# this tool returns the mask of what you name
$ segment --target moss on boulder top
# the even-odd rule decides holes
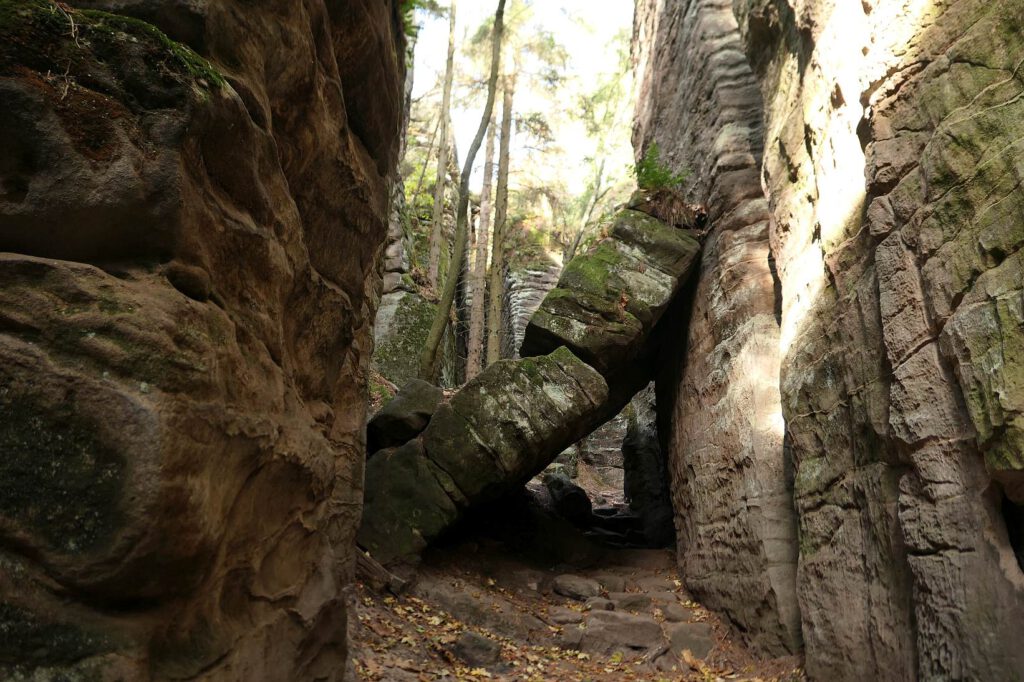
[[[459,518],[466,509],[516,489],[592,428],[593,415],[600,411],[608,397],[607,385],[599,374],[563,347],[547,356],[495,363],[467,384],[450,401],[439,408],[420,437],[396,450],[379,452],[367,463],[365,507],[358,542],[382,563],[411,559]]]
[[[96,10],[75,10],[48,0],[0,0],[0,73],[7,75],[24,74],[26,69],[49,75],[70,86],[78,85],[111,95],[127,94],[126,103],[137,97],[142,104],[157,91],[166,91],[185,84],[219,88],[226,85],[226,80],[211,64],[185,45],[172,40],[153,25],[135,18]]]
[[[521,352],[523,356],[543,354],[563,345],[608,377],[610,372],[635,357],[665,310],[697,264],[700,245],[693,232],[672,227],[647,214],[632,210],[623,210],[617,215],[610,235],[596,244],[590,251],[574,258],[566,266],[556,288],[549,292],[527,327]]]

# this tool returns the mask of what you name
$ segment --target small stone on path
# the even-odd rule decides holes
[[[715,641],[712,627],[706,623],[678,623],[669,627],[668,634],[672,653],[677,657],[681,656],[684,650],[689,650],[694,657],[701,659],[705,658],[715,646]]]
[[[472,666],[483,667],[494,664],[499,660],[501,648],[500,644],[475,632],[467,630],[463,632],[452,646],[452,653],[460,659]]]
[[[555,577],[553,584],[553,589],[555,593],[579,601],[583,601],[601,594],[601,586],[597,581],[570,574],[566,574]]]
[[[594,597],[589,599],[585,603],[585,609],[592,611],[610,611],[615,609],[614,603],[609,600],[602,597]]]
[[[549,617],[551,621],[558,625],[577,624],[583,621],[583,614],[574,610],[562,607],[554,607],[549,612]]]

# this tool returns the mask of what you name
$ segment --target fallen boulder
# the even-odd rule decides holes
[[[609,379],[641,354],[653,328],[697,264],[700,246],[693,232],[672,227],[643,212],[626,209],[617,214],[610,234],[587,253],[573,258],[566,266],[556,288],[549,292],[527,327],[520,354],[524,357],[546,353],[563,345]]]
[[[572,482],[568,475],[562,471],[546,473],[544,477],[544,484],[551,496],[557,513],[577,526],[588,526],[593,518],[591,501],[584,489]]]
[[[439,407],[423,434],[396,450],[381,452],[367,463],[364,514],[357,541],[382,564],[412,559],[461,516],[467,507],[494,500],[517,489],[544,468],[556,454],[585,435],[591,416],[608,401],[607,385],[599,374],[563,347],[545,356],[495,363],[463,387],[448,403]]]
[[[442,390],[427,382],[414,378],[401,388],[394,398],[384,405],[372,418],[367,426],[367,453],[372,454],[382,449],[403,445],[423,432],[440,404],[443,396]]]
[[[368,461],[363,522],[357,541],[383,564],[415,559],[418,553],[473,507],[505,497],[547,467],[560,453],[615,415],[651,378],[658,345],[653,333],[656,325],[697,264],[700,245],[693,231],[677,227],[693,221],[692,213],[672,209],[670,225],[651,214],[669,204],[655,197],[638,206],[646,210],[620,210],[609,236],[567,265],[556,289],[549,292],[527,327],[520,360],[496,362],[457,392],[448,403],[439,406],[420,436],[396,449],[382,451]],[[551,498],[572,506],[579,502],[579,522],[592,517],[588,500],[577,500],[571,491],[555,486]],[[643,544],[644,537],[630,538],[628,533],[620,539],[627,544]]]

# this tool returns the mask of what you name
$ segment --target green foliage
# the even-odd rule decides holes
[[[426,12],[437,16],[445,14],[446,11],[438,4],[437,0],[401,0],[401,10],[403,21],[404,32],[407,38],[411,39],[415,39],[418,33],[420,27],[415,20],[415,15],[418,10],[422,10]]]
[[[669,168],[661,163],[659,146],[656,142],[652,142],[643,157],[635,166],[634,172],[638,187],[645,190],[678,189],[683,185],[689,175],[689,171],[685,170],[679,173],[675,173]]]

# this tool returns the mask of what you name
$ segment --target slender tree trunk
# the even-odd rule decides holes
[[[436,287],[437,282],[443,233],[444,205],[448,160],[449,128],[451,95],[454,73],[456,10],[457,0],[451,0],[449,12],[449,36],[447,58],[439,125],[438,159],[433,211],[433,221],[430,242],[429,265],[429,282]]]
[[[484,174],[479,221],[475,249],[475,259],[471,282],[472,296],[466,378],[470,380],[480,373],[483,364],[485,320],[486,280],[489,237],[492,207],[491,196],[493,187],[495,134],[495,126],[492,119],[488,129],[485,155]]]
[[[568,263],[575,255],[586,231],[592,219],[593,213],[597,205],[607,193],[608,189],[602,190],[605,163],[605,159],[602,157],[598,170],[593,193],[579,225],[577,233],[573,242],[568,250],[564,255],[563,262]]]
[[[499,0],[495,16],[492,44],[491,68],[488,82],[487,99],[481,121],[465,160],[461,176],[456,222],[456,229],[452,259],[435,316],[420,358],[420,377],[426,380],[433,380],[437,369],[438,351],[454,300],[458,280],[462,270],[468,239],[468,217],[469,187],[473,164],[482,143],[493,112],[496,93],[504,27],[504,11],[506,0]]]
[[[414,206],[417,199],[422,189],[430,155],[438,135],[440,124],[440,118],[435,126],[427,148],[423,167],[421,170],[414,192],[412,194],[410,203]]]
[[[486,362],[488,366],[501,358],[502,318],[504,291],[504,254],[507,228],[509,163],[514,91],[515,87],[514,75],[506,75],[503,85],[503,104],[495,210],[487,320],[488,333],[487,338]]]

